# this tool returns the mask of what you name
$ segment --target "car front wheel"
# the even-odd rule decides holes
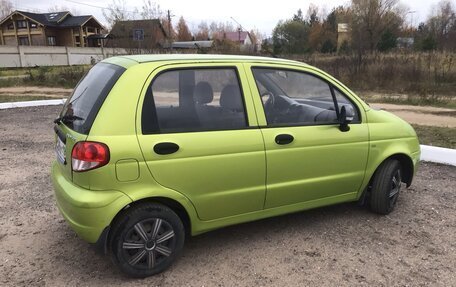
[[[373,179],[371,192],[370,197],[370,206],[371,210],[377,213],[386,215],[390,213],[394,208],[398,198],[400,191],[402,178],[401,175],[401,167],[399,161],[392,159],[390,159],[381,164],[381,165],[376,172]]]

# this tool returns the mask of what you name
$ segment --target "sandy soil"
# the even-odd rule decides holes
[[[382,109],[393,113],[410,123],[429,126],[456,127],[456,110],[447,108],[432,107],[422,106],[400,105],[381,103],[372,103],[371,105],[373,108]]]
[[[456,286],[456,167],[443,166],[423,163],[411,188],[402,191],[396,211],[388,216],[378,216],[352,204],[343,204],[221,229],[188,240],[181,258],[171,269],[160,275],[142,280],[135,280],[124,277],[106,256],[96,253],[94,248],[79,239],[56,210],[49,175],[50,163],[54,160],[52,121],[62,107],[41,107],[5,110],[0,111],[0,286],[112,286],[116,285],[129,286],[313,286]]]

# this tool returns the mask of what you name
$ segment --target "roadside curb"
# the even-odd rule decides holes
[[[54,105],[60,105],[65,103],[66,99],[58,99],[54,100],[42,100],[28,101],[14,102],[0,103],[0,109],[8,109],[12,108],[29,107],[43,106]]]
[[[421,155],[420,159],[421,161],[425,161],[439,163],[449,165],[456,166],[456,149],[453,149],[437,147],[425,145],[421,145]]]

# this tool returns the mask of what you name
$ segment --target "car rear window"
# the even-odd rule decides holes
[[[95,118],[99,110],[105,99],[116,82],[125,70],[125,68],[116,65],[105,63],[98,63],[83,77],[75,88],[70,98],[65,104],[60,117],[72,118],[64,122],[69,128],[79,133],[88,134]]]

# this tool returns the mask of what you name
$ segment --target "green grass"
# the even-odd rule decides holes
[[[0,77],[11,76],[25,75],[27,74],[27,70],[23,68],[0,68]]]
[[[59,99],[54,97],[38,96],[28,96],[26,95],[22,96],[12,95],[8,95],[0,94],[0,103],[10,102],[29,101],[38,100],[42,100]]]
[[[52,87],[73,88],[91,67],[90,65],[81,65],[79,66],[38,67],[9,70],[0,70],[0,76],[26,75],[28,77],[14,78],[7,78],[0,79],[0,87],[23,86],[43,86]]]
[[[421,144],[456,149],[456,128],[440,127],[427,126],[417,125],[412,125],[417,133],[419,140]]]

